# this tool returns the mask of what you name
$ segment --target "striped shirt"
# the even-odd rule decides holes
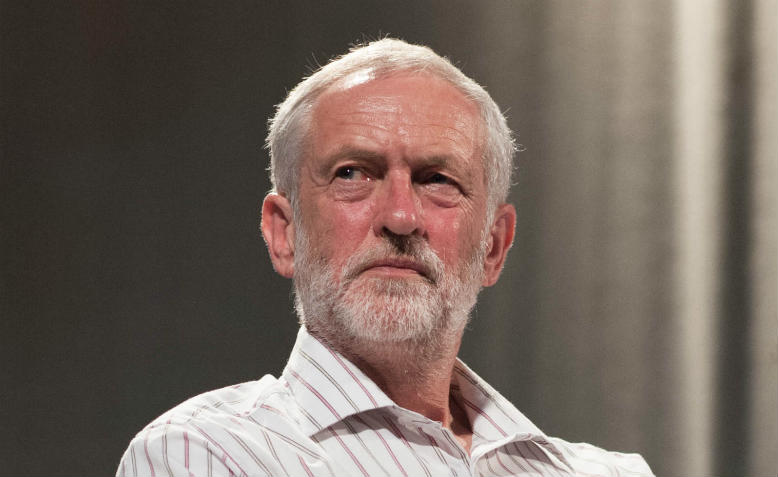
[[[117,476],[359,476],[550,476],[626,476],[653,475],[640,455],[608,452],[588,444],[573,444],[544,434],[511,404],[459,360],[453,371],[451,395],[466,412],[473,432],[471,451],[467,454],[449,430],[417,413],[398,406],[352,363],[301,329],[286,368],[278,379],[268,375],[259,380],[204,393],[182,403],[150,423],[132,440],[118,467]]]

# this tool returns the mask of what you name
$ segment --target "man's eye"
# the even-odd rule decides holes
[[[337,169],[335,173],[335,177],[346,180],[358,180],[363,178],[364,174],[358,169],[354,167],[349,166],[345,166]]]
[[[438,173],[433,173],[427,178],[425,182],[429,184],[454,184],[454,182],[448,177],[442,174]]]

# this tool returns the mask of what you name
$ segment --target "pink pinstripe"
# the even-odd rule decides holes
[[[244,474],[246,474],[245,470],[243,470],[239,464],[223,447],[219,442],[214,439],[206,432],[202,428],[195,424],[192,426],[211,443],[220,449],[224,453],[223,459],[227,458],[233,462],[240,470]],[[229,470],[230,467],[225,460],[221,460]]]
[[[379,406],[376,400],[363,384],[352,371],[343,361],[339,355],[334,352],[328,346],[324,346],[329,352],[341,366],[354,380],[364,392],[374,406]]]
[[[542,471],[539,467],[532,463],[532,460],[527,458],[527,457],[524,452],[522,452],[518,444],[519,443],[514,442],[512,443],[518,454],[518,455],[522,457],[523,459],[527,464],[529,466],[534,470],[539,473],[543,472]]]
[[[400,430],[388,417],[384,417],[389,427],[395,434],[405,445],[409,449],[420,465],[423,469],[425,473],[428,477],[431,477],[429,470],[405,437]]]
[[[383,437],[378,430],[367,424],[360,416],[356,415],[355,418],[357,420],[367,427],[371,429],[378,437],[401,472],[403,476],[407,477],[408,475],[395,454],[389,445]]]
[[[314,388],[306,381],[296,372],[292,370],[291,374],[313,394],[332,412],[334,416],[340,419],[341,417],[340,415],[328,401]]]
[[[499,456],[499,452],[496,448],[494,451],[495,460],[496,459],[498,463],[503,469],[510,474],[512,472],[502,461]]]
[[[153,465],[148,449],[148,434],[147,434],[144,440],[144,450],[150,470],[151,477],[156,477],[155,471]]]
[[[350,457],[355,464],[360,470],[365,477],[370,477],[369,475],[359,460],[354,454],[348,446],[344,443],[342,439],[332,427],[327,427],[328,431],[333,435]]]
[[[279,457],[274,446],[273,445],[269,435],[267,432],[263,431],[262,434],[267,444],[271,454],[275,460],[287,475],[289,475],[289,473],[286,469],[282,461]]]
[[[508,435],[489,415],[482,409],[463,397],[461,397],[461,401],[466,405],[475,411],[486,419],[505,437]]]
[[[190,447],[188,434],[185,430],[183,433],[184,447],[184,462],[185,468],[188,472],[189,470],[189,445]]]
[[[301,465],[309,477],[314,477],[310,469],[302,458],[302,457],[298,455],[298,459]]]

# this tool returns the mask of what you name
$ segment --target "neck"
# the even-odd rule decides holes
[[[449,391],[452,372],[459,346],[459,342],[446,352],[431,356],[427,353],[414,352],[405,346],[384,346],[377,352],[373,349],[357,353],[348,352],[348,358],[362,370],[399,406],[415,411],[431,419],[446,424],[450,418],[449,407]]]
[[[469,452],[471,431],[466,415],[450,397],[450,387],[454,365],[461,342],[463,329],[442,338],[436,339],[434,343],[406,342],[386,343],[364,342],[351,340],[347,343],[335,342],[327,337],[318,335],[317,330],[309,330],[314,336],[326,342],[356,365],[372,380],[399,406],[416,412],[432,420],[440,422],[442,426],[452,431],[463,447]]]

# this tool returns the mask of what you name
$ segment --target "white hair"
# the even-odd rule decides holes
[[[310,132],[311,113],[317,99],[329,87],[346,78],[356,74],[364,74],[372,80],[403,72],[430,74],[447,81],[478,106],[485,133],[483,148],[484,173],[489,196],[488,205],[489,216],[498,205],[506,201],[510,185],[514,150],[514,141],[504,115],[483,87],[465,75],[447,59],[438,55],[428,47],[409,44],[401,40],[386,38],[365,45],[353,47],[350,52],[332,61],[299,83],[277,107],[276,113],[269,123],[269,133],[266,140],[266,146],[270,151],[270,176],[274,191],[285,195],[296,205],[300,160],[303,156]]]

